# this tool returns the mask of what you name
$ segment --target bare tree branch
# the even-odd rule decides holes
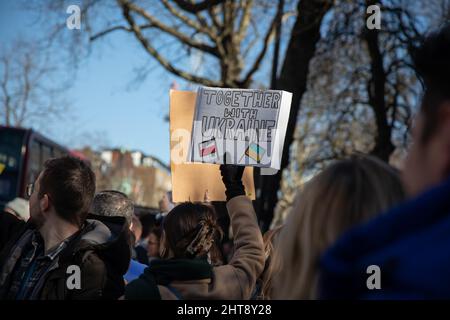
[[[3,78],[1,84],[1,86],[3,94],[3,102],[5,111],[5,123],[8,127],[10,125],[10,121],[11,101],[11,97],[7,86],[9,79],[9,63],[8,59],[4,56],[3,55],[2,60],[4,73]]]
[[[143,9],[134,4],[127,0],[118,0],[123,8],[127,8],[128,12],[132,11],[138,14],[144,18],[148,21],[150,26],[154,27],[176,38],[181,42],[191,47],[208,53],[217,57],[219,56],[217,48],[208,45],[194,40],[190,37],[181,32],[176,29],[164,24],[151,15]]]
[[[217,50],[218,54],[221,58],[225,56],[225,51],[221,42],[221,36],[218,28],[213,28],[214,24],[213,20],[213,26],[210,26],[206,20],[202,17],[200,12],[196,12],[195,15],[198,21],[198,23],[190,19],[185,15],[184,15],[173,7],[168,0],[162,0],[163,5],[165,6],[170,13],[179,19],[184,23],[192,28],[198,33],[205,34],[215,43]],[[213,32],[216,31],[216,33]]]
[[[242,82],[247,87],[252,78],[254,74],[259,68],[262,61],[267,51],[270,41],[274,34],[278,16],[278,15],[282,13],[277,10],[277,14],[274,17],[268,29],[264,38],[263,45],[262,49],[261,50],[249,71],[244,78]]]
[[[197,18],[200,19],[200,20],[202,24],[200,24],[183,14],[171,5],[169,1],[167,0],[161,0],[161,1],[165,7],[172,15],[176,17],[183,22],[183,23],[192,28],[198,33],[202,33],[208,35],[214,42],[217,40],[217,36],[212,32],[211,33],[210,27],[204,19],[201,19],[200,15],[197,15]]]
[[[242,41],[245,37],[247,29],[250,23],[251,17],[251,9],[253,4],[253,0],[249,0],[242,4],[242,5],[244,9],[242,15],[237,34],[239,41]]]
[[[209,9],[217,5],[222,3],[227,0],[205,0],[201,2],[197,3],[193,3],[192,1],[180,0],[174,0],[174,1],[180,8],[191,13],[196,13],[204,10]]]
[[[217,18],[216,7],[209,7],[207,11],[208,11],[208,15],[209,15],[213,23],[213,25],[219,33],[223,28],[223,26]]]
[[[32,124],[37,125],[40,121],[45,119],[46,123],[61,114],[63,106],[61,102],[56,100],[62,96],[63,90],[56,89],[55,83],[50,80],[57,70],[48,57],[41,49],[37,43],[32,43],[18,40],[10,46],[1,48],[0,57],[0,113],[2,116],[1,123],[10,126],[23,126]]]
[[[114,26],[106,29],[102,31],[91,36],[90,36],[89,40],[92,41],[94,41],[108,34],[118,30],[121,30],[129,32],[133,31],[130,29],[132,28],[127,28],[129,27],[118,25],[120,26]],[[146,27],[143,25],[139,28],[143,29]]]
[[[220,86],[220,83],[198,76],[188,73],[179,69],[175,67],[157,51],[143,35],[139,27],[133,18],[130,13],[130,2],[121,0],[123,14],[125,18],[129,24],[131,29],[134,34],[146,51],[158,61],[165,69],[174,74],[189,81],[199,83],[206,86]]]

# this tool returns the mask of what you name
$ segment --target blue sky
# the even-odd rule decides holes
[[[149,60],[149,56],[139,47],[134,39],[122,33],[118,32],[110,37],[106,44],[98,44],[99,50],[94,46],[93,51],[87,59],[83,60],[74,77],[73,85],[67,92],[66,96],[71,105],[70,113],[65,116],[59,123],[52,123],[50,128],[44,127],[40,129],[50,138],[59,142],[71,148],[96,143],[93,139],[112,147],[120,147],[130,149],[137,149],[156,156],[168,164],[169,158],[169,125],[164,119],[169,107],[168,93],[172,81],[177,79],[153,63],[155,66],[144,81],[138,85],[131,85],[136,74],[134,70]],[[11,1],[0,1],[0,45],[13,41],[18,35],[28,37],[39,36],[38,32],[31,14],[20,9]],[[62,17],[68,16],[63,13]]]
[[[129,34],[119,31],[93,43],[91,54],[84,58],[75,73],[69,66],[66,71],[74,74],[66,75],[74,78],[65,96],[70,101],[71,109],[62,120],[39,128],[47,136],[70,148],[78,148],[85,145],[116,147],[134,150],[139,150],[157,157],[168,164],[170,155],[169,144],[169,123],[164,120],[169,110],[169,90],[173,81],[177,82],[179,89],[196,90],[196,86],[179,79],[166,71],[144,51],[135,38]],[[39,13],[27,11],[20,7],[21,1],[0,1],[0,45],[11,43],[18,37],[29,39],[45,37],[45,32],[40,27]],[[255,75],[258,82],[267,85],[270,79],[270,72],[272,52],[270,47],[263,64],[264,68]],[[163,54],[174,60],[185,63],[182,69],[198,68],[195,58],[179,60],[180,51],[167,49]],[[46,19],[64,22],[69,15],[62,11],[56,15],[42,14]],[[138,83],[134,82],[137,69],[141,69],[150,70],[145,78]],[[64,35],[70,45],[70,32],[79,32],[81,31],[65,29]],[[290,33],[290,26],[283,27],[283,33]],[[117,14],[117,10],[112,6],[112,15]],[[77,4],[80,0],[72,0],[69,4]],[[200,73],[208,72],[200,65]],[[108,15],[109,11],[102,11],[101,14]],[[286,44],[282,43],[282,54]],[[49,81],[62,81],[57,78]]]

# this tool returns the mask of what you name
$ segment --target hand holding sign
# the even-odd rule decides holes
[[[225,188],[221,180],[221,174],[219,169],[219,165],[211,164],[186,163],[186,156],[188,151],[195,108],[196,92],[171,90],[170,95],[170,121],[171,143],[171,168],[173,199],[174,202],[192,201],[205,201],[206,199],[210,201],[226,201]],[[253,179],[253,168],[246,167],[242,178],[245,189],[245,194],[252,199],[255,199],[255,193]],[[204,156],[213,156],[218,157],[219,153],[214,147],[215,141],[210,141],[205,139],[205,144],[197,145],[198,151],[203,150]]]
[[[221,174],[222,176],[222,180],[225,186],[225,193],[227,197],[227,201],[237,196],[245,195],[245,189],[242,183],[242,177],[245,167],[241,166],[222,164],[220,167]]]

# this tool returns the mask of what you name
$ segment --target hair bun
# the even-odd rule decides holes
[[[215,240],[218,235],[222,238],[222,233],[220,228],[213,219],[206,217],[200,220],[198,225],[196,229],[197,231],[195,236],[186,249],[188,253],[192,256],[200,256],[208,253],[212,246]]]

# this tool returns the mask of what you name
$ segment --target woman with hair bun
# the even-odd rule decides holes
[[[162,259],[153,261],[141,276],[127,285],[124,298],[128,300],[137,299],[161,299],[165,300],[184,299],[249,299],[255,286],[256,280],[264,269],[264,250],[262,237],[251,201],[246,197],[242,179],[244,167],[222,165],[220,169],[225,186],[227,199],[227,207],[234,236],[234,254],[229,263],[224,266],[219,247],[223,232],[218,224],[213,207],[207,204],[186,202],[178,205],[171,210],[163,220],[160,253]]]

